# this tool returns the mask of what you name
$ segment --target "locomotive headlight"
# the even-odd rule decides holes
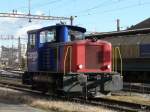
[[[83,69],[83,65],[81,64],[79,65],[78,66],[79,69]]]
[[[111,65],[107,65],[107,68],[110,69],[111,67]]]

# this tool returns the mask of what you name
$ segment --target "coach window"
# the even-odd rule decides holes
[[[30,34],[30,47],[31,49],[35,48],[35,34]]]
[[[53,30],[51,31],[44,31],[40,32],[40,43],[52,42],[55,41],[55,31]]]

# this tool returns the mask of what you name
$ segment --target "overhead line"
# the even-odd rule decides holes
[[[38,4],[32,7],[38,7],[38,8],[41,7],[48,5],[50,5],[64,0],[53,0],[53,1],[41,4]],[[33,9],[34,8],[32,8],[32,9]]]
[[[42,7],[48,5],[50,5],[61,1],[63,0],[52,0],[54,1],[50,1],[46,3],[40,4],[38,4],[32,5],[32,9],[36,7]],[[25,6],[23,7],[15,8],[18,9],[28,8],[29,7]]]
[[[88,10],[88,13],[93,10],[99,8],[106,6],[108,6],[112,4],[114,4],[114,2],[113,2],[109,4],[106,3],[111,1],[106,0],[105,1],[99,4],[87,9],[80,11],[74,13],[79,13],[77,14],[82,13],[87,13]],[[120,3],[121,1],[125,1],[123,0],[119,1],[114,1]]]
[[[150,3],[150,2],[144,2],[146,3],[142,3],[140,4],[138,3],[133,5],[129,5],[124,7],[116,8],[108,10],[107,10],[100,12],[90,13],[82,15],[77,15],[78,17],[85,16],[93,15],[98,13],[102,13],[100,14],[105,13],[117,11],[121,11],[119,10],[124,9],[132,8],[140,6],[149,5]]]
[[[105,1],[97,5],[90,8],[86,9],[83,11],[80,12],[85,12],[98,8],[104,4],[108,2],[108,0],[105,0]]]

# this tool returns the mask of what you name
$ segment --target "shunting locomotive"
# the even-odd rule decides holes
[[[56,94],[70,96],[90,96],[95,97],[102,93],[107,93],[113,91],[122,90],[123,86],[122,76],[118,73],[112,71],[112,48],[111,43],[106,41],[91,39],[85,39],[84,36],[86,29],[81,27],[75,26],[65,25],[57,24],[59,25],[50,26],[39,29],[28,31],[28,36],[27,59],[27,66],[28,70],[23,74],[23,84],[32,85],[32,88],[38,90],[45,92],[49,92],[51,94]]]

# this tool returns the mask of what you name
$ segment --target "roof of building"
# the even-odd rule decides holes
[[[91,34],[87,35],[86,38],[97,37],[98,38],[102,38],[110,36],[117,36],[130,35],[139,34],[143,34],[150,33],[150,18],[147,19],[137,24],[132,26],[129,28],[125,30],[119,31],[107,32],[103,32]]]
[[[137,24],[130,27],[129,30],[138,29],[146,28],[150,28],[150,18],[147,19]]]

